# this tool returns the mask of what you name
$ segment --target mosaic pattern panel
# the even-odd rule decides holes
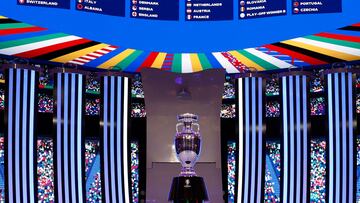
[[[315,203],[325,203],[326,201],[326,150],[327,144],[325,140],[326,139],[312,139],[310,142],[311,146],[310,153],[310,157],[311,161],[310,166],[310,202]]]
[[[234,104],[222,104],[220,115],[221,118],[235,118],[236,116],[236,105]]]
[[[95,116],[100,114],[100,99],[86,99],[85,108],[85,115]]]
[[[43,113],[53,113],[54,103],[54,98],[51,96],[45,93],[39,93],[38,96],[38,112]]]
[[[37,183],[38,191],[37,197],[39,202],[55,202],[54,187],[54,146],[53,139],[46,138],[42,138],[37,141],[37,175],[38,179]]]
[[[270,101],[268,102],[267,102],[265,107],[266,111],[266,117],[279,117],[280,115],[280,103],[277,101]]]
[[[131,176],[131,187],[132,203],[138,203],[139,201],[139,148],[138,143],[134,142],[131,142],[131,147],[130,145],[131,151],[131,172],[130,170]]]
[[[311,116],[320,116],[325,115],[325,107],[326,109],[325,102],[325,98],[323,97],[319,97],[315,98],[311,98],[310,101],[310,107],[311,113],[310,111]]]
[[[280,88],[279,83],[277,79],[270,79],[272,80],[268,80],[266,81],[265,94],[267,96],[276,96],[280,94]]]
[[[100,142],[96,140],[86,140],[85,143],[85,169],[86,191],[86,201],[90,203],[94,203],[101,202],[102,200],[101,186],[100,163]]]
[[[276,142],[268,141],[266,143],[266,154],[265,175],[265,181],[264,186],[265,184],[264,193],[264,202],[267,203],[280,203],[280,177],[281,165],[280,146],[280,142]]]
[[[131,106],[131,117],[136,118],[142,118],[146,117],[145,105],[141,103],[132,103]]]
[[[236,170],[236,142],[228,142],[227,147],[228,151],[227,158],[228,177],[227,175],[228,182],[228,203],[234,203],[235,201],[235,190],[236,176],[235,178]]]

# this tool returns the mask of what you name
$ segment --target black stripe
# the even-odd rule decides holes
[[[118,184],[118,176],[122,174],[118,174],[118,170],[116,170],[119,166],[120,163],[117,162],[117,152],[116,154],[117,146],[117,139],[121,139],[119,138],[123,136],[118,136],[116,132],[119,127],[121,133],[121,126],[117,126],[117,112],[121,110],[119,109],[117,109],[117,101],[119,96],[122,96],[118,94],[118,90],[117,85],[118,83],[117,76],[111,76],[114,77],[114,113],[115,111],[114,118],[114,131],[115,135],[114,142],[114,163],[116,167],[115,168],[115,175],[114,173],[115,179],[117,184],[115,184],[115,191],[117,191],[117,192],[122,188],[120,187],[119,189]],[[121,202],[119,199],[118,193],[116,195],[116,200],[117,202]]]
[[[64,124],[62,121],[61,126],[61,136],[62,134],[60,141],[61,141],[61,152],[60,157],[61,155],[62,180],[62,193],[64,203],[66,200],[66,195],[69,195],[65,193],[65,172],[66,168],[65,170],[64,160],[64,145],[69,143],[64,143],[64,137],[63,135],[65,135],[64,130],[65,130],[64,125]],[[61,75],[62,84],[61,89],[61,96],[62,94],[61,103],[62,104],[61,111],[61,116],[63,122],[65,120],[65,112],[64,107],[65,107],[64,103],[66,102],[65,99],[64,95],[65,89],[65,85],[68,85],[66,84],[65,83],[65,74],[63,73],[57,73]]]
[[[255,171],[254,175],[255,175],[254,189],[254,200],[257,201],[257,187],[258,183],[257,176],[259,168],[258,165],[259,154],[258,153],[259,144],[258,131],[258,115],[257,117],[258,109],[258,94],[257,89],[258,91],[257,82],[257,78],[253,77],[254,82],[254,86],[251,87],[254,89],[254,93],[255,99],[253,103],[255,110],[255,115],[253,115],[255,118],[255,123],[252,124],[255,126],[256,126],[255,135],[255,144],[254,142],[255,149],[255,153],[254,155],[256,159],[255,164]]]
[[[20,186],[20,191],[17,191],[15,192],[18,193],[20,192],[20,201],[24,203],[23,196],[27,194],[26,191],[23,190],[23,184],[24,186],[23,177],[24,179],[22,172],[23,164],[22,159],[23,161],[22,152],[22,144],[24,135],[22,129],[23,131],[23,118],[24,114],[23,109],[23,100],[24,86],[26,81],[24,81],[24,70],[21,69],[19,70],[20,74],[20,83],[16,85],[20,86],[19,98],[16,99],[19,101],[19,117],[17,121],[19,124],[20,129],[18,129],[19,131],[19,140],[16,141],[16,144],[19,148],[19,163],[20,168],[16,169],[19,170],[20,177],[17,177],[20,179],[20,183],[19,188]]]
[[[291,167],[291,149],[290,146],[291,148],[290,125],[289,127],[290,117],[289,113],[290,111],[290,103],[289,99],[290,97],[289,93],[290,87],[290,82],[288,77],[286,77],[286,84],[287,90],[286,88],[287,94],[286,98],[287,108],[287,121],[286,125],[288,126],[287,129],[288,129],[286,133],[287,138],[287,142],[288,148],[289,150],[285,153],[287,153],[288,161],[288,176],[287,180],[286,180],[288,184],[287,193],[288,201],[290,198],[290,189],[292,186],[290,185]]]
[[[248,161],[249,163],[248,172],[249,170],[248,176],[249,176],[248,180],[249,186],[245,185],[245,187],[248,187],[248,194],[244,194],[248,196],[248,201],[252,200],[251,199],[251,195],[252,181],[251,183],[252,177],[252,172],[251,168],[252,164],[252,146],[253,148],[252,139],[252,108],[251,103],[252,105],[252,99],[251,82],[251,78],[249,78],[247,84],[247,89],[249,93],[247,100],[247,101],[249,104],[249,116],[248,120],[249,126],[245,126],[245,128],[248,127],[249,129],[249,140],[247,140],[248,146],[247,144],[246,148],[249,148],[249,152],[247,155],[249,159]]]
[[[80,184],[77,177],[81,175],[82,174],[78,174],[78,158],[77,153],[78,147],[77,137],[82,135],[77,134],[77,130],[80,126],[78,125],[81,125],[77,122],[78,112],[78,96],[79,76],[78,74],[72,74],[72,77],[75,77],[75,87],[72,87],[75,91],[73,96],[75,97],[74,100],[74,111],[75,109],[74,116],[74,128],[75,126],[73,139],[74,141],[74,157],[75,163],[73,167],[75,168],[75,185],[76,187],[75,192],[76,200],[77,202],[79,198],[79,194],[78,185]]]
[[[71,101],[72,97],[72,93],[71,91],[73,87],[72,86],[72,74],[68,73],[66,73],[68,76],[68,101],[64,101],[68,103],[68,111],[67,118],[64,118],[68,120],[68,134],[67,132],[68,138],[68,143],[66,143],[68,146],[68,156],[64,161],[68,162],[68,173],[69,177],[68,181],[69,189],[69,194],[70,203],[72,200],[72,196],[75,195],[72,191],[72,180],[76,177],[72,177],[72,172],[71,170],[73,166],[72,165],[71,160],[73,160],[73,157],[71,156],[73,152],[71,148],[72,143],[73,141],[73,137],[71,134],[71,108],[72,104]]]
[[[19,21],[7,18],[8,19],[0,19],[0,24],[4,24],[15,23],[22,23],[20,22]]]
[[[358,26],[348,26],[344,27],[338,29],[340,30],[344,30],[355,31],[360,31],[360,27]]]
[[[291,45],[279,42],[277,43],[273,43],[272,45],[276,46],[293,51],[309,56],[313,58],[315,58],[328,63],[343,62],[344,60],[337,58],[333,57],[323,54],[306,49]]]
[[[99,42],[91,41],[86,43],[77,45],[67,48],[66,48],[56,51],[41,55],[33,58],[33,59],[44,60],[50,60],[67,54],[84,49],[92,46],[100,44]]]

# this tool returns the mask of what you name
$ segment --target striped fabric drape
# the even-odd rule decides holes
[[[7,147],[5,162],[6,162],[5,175],[7,191],[6,192],[8,203],[19,202],[17,203],[27,202],[32,203],[36,201],[35,189],[36,171],[36,148],[34,136],[34,118],[36,113],[35,108],[36,101],[35,96],[35,89],[37,74],[34,70],[20,69],[9,68],[7,76],[7,91],[6,95],[7,99],[7,126],[5,138],[6,139]]]
[[[329,202],[340,203],[355,202],[354,197],[354,162],[355,164],[354,155],[353,118],[353,104],[354,106],[352,91],[352,74],[343,72],[341,73],[332,73],[327,75],[328,92],[329,134]]]
[[[262,84],[262,77],[254,77],[248,78],[240,78],[238,81],[238,99],[239,133],[239,148],[238,161],[239,165],[238,172],[238,188],[237,203],[246,203],[251,202],[256,203],[260,203],[262,199],[261,195],[263,188],[262,184],[263,174],[263,123]]]
[[[83,77],[81,74],[71,73],[57,73],[55,77],[55,86],[56,110],[54,113],[54,120],[56,120],[56,140],[55,147],[56,151],[55,160],[56,176],[55,180],[56,196],[57,201],[66,203],[75,202],[79,203],[84,202],[84,196],[83,167],[83,138],[82,134],[83,118]]]
[[[103,199],[105,203],[119,202],[130,203],[129,197],[130,193],[129,193],[128,160],[128,100],[129,95],[128,91],[129,83],[129,79],[125,77],[113,76],[104,76],[102,79],[101,93],[102,92],[101,126],[102,136],[102,141],[101,145],[103,145],[101,157],[103,157],[102,161]]]
[[[306,76],[301,76],[297,75],[295,76],[286,76],[282,77],[282,88],[283,110],[282,114],[283,120],[283,164],[283,179],[282,198],[282,202],[291,202],[296,203],[307,202],[308,187],[307,182],[308,177],[307,172],[309,168],[308,165],[308,147],[307,116],[307,96],[306,85],[307,81]]]

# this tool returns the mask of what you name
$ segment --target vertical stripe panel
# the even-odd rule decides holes
[[[7,127],[7,148],[5,154],[7,157],[7,164],[5,170],[6,198],[7,202],[11,203],[18,202],[35,202],[34,189],[34,167],[33,150],[34,145],[33,141],[34,135],[34,109],[33,109],[35,97],[35,71],[24,69],[16,69],[10,68],[8,74],[8,86],[7,91],[8,107],[7,116],[8,120]]]

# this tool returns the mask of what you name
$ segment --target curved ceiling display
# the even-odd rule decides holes
[[[68,34],[55,32],[39,27],[24,23],[5,17],[0,17],[0,54],[5,55],[36,60],[67,64],[68,63],[90,68],[109,69],[127,72],[138,72],[145,68],[153,68],[180,73],[191,73],[213,68],[223,68],[229,73],[237,73],[247,71],[250,67],[254,68],[258,71],[329,64],[337,62],[356,61],[360,60],[360,23],[348,26],[329,32],[323,32],[316,34],[264,45],[258,47],[218,52],[190,53],[172,53],[138,50],[99,42]]]
[[[360,1],[356,0],[36,0],[35,0],[1,0],[0,14],[31,24],[47,28],[52,31],[68,33],[101,42],[147,51],[178,53],[219,52],[228,50],[241,49],[298,37],[329,30],[333,30],[353,23],[360,22],[359,10],[360,6]]]

